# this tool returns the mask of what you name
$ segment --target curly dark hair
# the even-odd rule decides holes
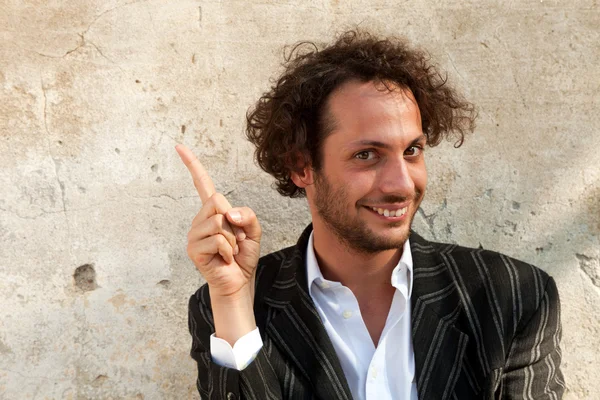
[[[455,148],[462,145],[466,133],[473,131],[476,114],[474,106],[447,84],[447,80],[431,62],[427,52],[409,47],[405,40],[397,37],[381,38],[364,31],[353,30],[341,34],[334,44],[321,48],[312,42],[301,42],[293,46],[283,65],[285,71],[273,84],[269,92],[265,93],[247,113],[246,137],[256,146],[255,158],[261,168],[276,178],[276,188],[281,195],[292,197],[300,197],[306,195],[304,189],[297,187],[291,179],[291,171],[301,171],[307,164],[318,171],[321,164],[320,148],[332,125],[326,110],[326,102],[330,94],[341,85],[351,80],[382,82],[390,89],[395,86],[410,89],[418,105],[422,119],[422,128],[429,146],[436,146],[445,138],[456,138]]]

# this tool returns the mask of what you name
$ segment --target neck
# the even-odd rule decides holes
[[[339,282],[353,290],[363,291],[391,287],[391,275],[393,270],[397,265],[402,254],[402,248],[383,251],[375,253],[365,253],[351,248],[323,224],[313,220],[313,234],[314,248],[320,270],[325,279]]]

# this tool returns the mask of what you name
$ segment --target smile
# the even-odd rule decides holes
[[[399,209],[393,210],[381,208],[372,207],[368,207],[371,209],[381,215],[387,217],[400,217],[404,215],[407,211],[407,207],[406,207]]]

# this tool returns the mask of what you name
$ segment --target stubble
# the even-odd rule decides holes
[[[334,187],[322,173],[315,171],[315,206],[318,213],[329,228],[338,238],[340,242],[351,251],[368,254],[372,254],[387,250],[401,248],[408,238],[415,212],[423,197],[421,192],[417,191],[412,199],[412,213],[407,221],[390,222],[389,227],[398,227],[406,224],[406,230],[400,234],[390,236],[383,235],[370,229],[356,214],[348,215],[346,208],[346,204],[348,197],[346,187],[342,185]],[[388,195],[381,198],[376,202],[383,203],[399,203],[409,200],[405,197]],[[354,207],[362,207],[355,204]]]

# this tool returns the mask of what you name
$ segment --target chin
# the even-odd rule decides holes
[[[410,234],[410,230],[408,226],[400,229],[395,229],[395,232],[385,235],[376,234],[376,233],[372,231],[363,235],[347,237],[343,238],[343,241],[353,250],[361,253],[372,254],[390,250],[398,249],[403,247]]]

